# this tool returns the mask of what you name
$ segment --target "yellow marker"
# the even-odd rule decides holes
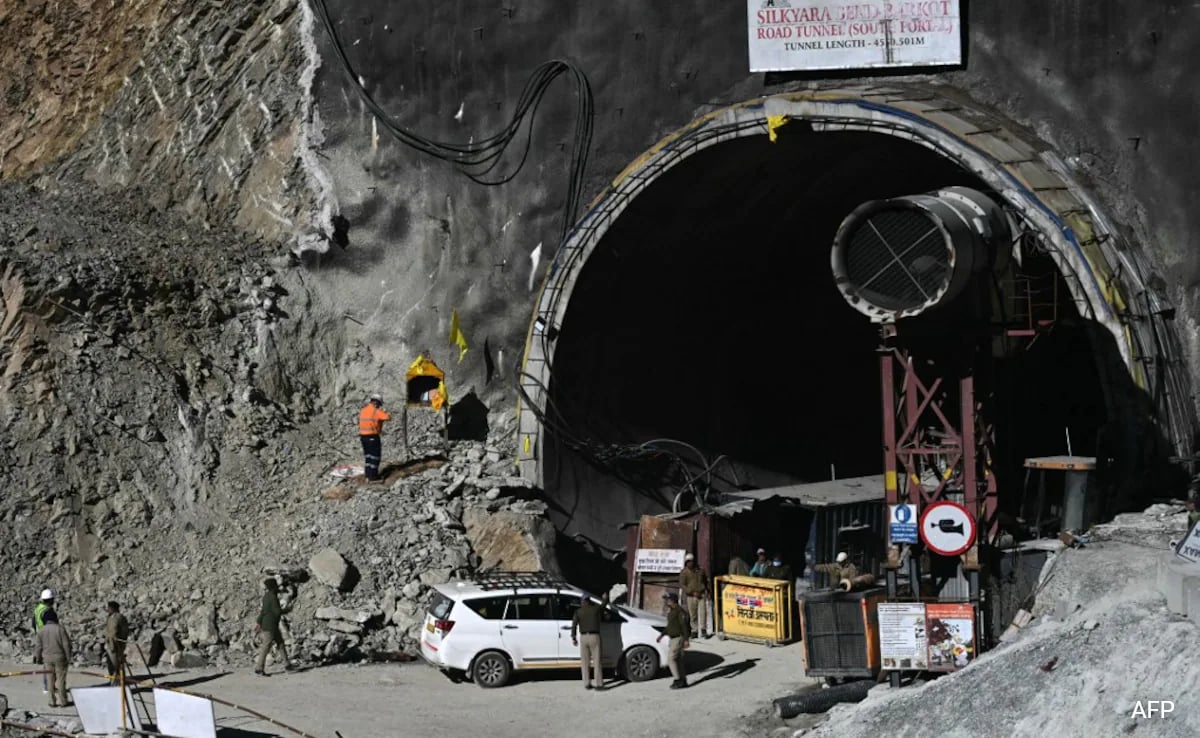
[[[531,439],[530,435],[526,434],[524,438],[524,442],[523,446],[525,455],[531,455]]]
[[[787,123],[789,119],[786,115],[768,115],[767,118],[769,141],[773,143],[777,141],[778,135],[777,130]]]
[[[897,475],[895,471],[890,470],[885,472],[885,491],[890,492],[895,492],[897,489]]]

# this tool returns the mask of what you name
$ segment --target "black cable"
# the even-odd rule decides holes
[[[583,189],[594,124],[594,104],[590,83],[582,70],[569,60],[554,60],[542,63],[533,72],[522,91],[511,119],[500,131],[479,141],[472,141],[465,144],[436,141],[425,137],[401,125],[379,105],[365,87],[349,58],[337,33],[325,0],[312,0],[316,12],[329,36],[334,51],[348,80],[382,126],[400,142],[423,153],[453,164],[472,181],[485,186],[495,186],[509,182],[521,171],[528,158],[532,145],[533,119],[545,93],[554,79],[565,74],[571,75],[577,88],[576,119],[568,181],[564,218],[560,239],[565,240],[575,219]],[[519,133],[523,124],[528,128],[520,158],[512,171],[497,178],[486,178],[500,163],[506,150]]]

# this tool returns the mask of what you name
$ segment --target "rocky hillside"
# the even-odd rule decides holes
[[[474,546],[468,532],[475,506],[492,513],[515,506],[508,534],[520,542],[526,533],[552,538],[538,503],[510,498],[524,483],[504,478],[512,467],[504,448],[456,440],[447,458],[433,427],[415,428],[414,458],[439,455],[420,467],[405,466],[397,428],[385,438],[385,464],[392,464],[394,484],[357,487],[327,474],[338,464],[360,463],[353,421],[362,398],[372,389],[346,381],[346,367],[371,360],[368,348],[346,345],[334,314],[306,291],[304,273],[272,244],[163,214],[137,192],[98,195],[90,187],[61,185],[54,192],[13,183],[0,188],[0,517],[11,534],[0,539],[0,657],[28,652],[27,615],[42,587],[60,591],[60,611],[83,645],[82,661],[98,660],[101,609],[108,598],[123,602],[143,644],[156,632],[207,658],[234,658],[250,650],[249,637],[265,572],[297,584],[290,635],[300,655],[317,660],[413,647],[412,627],[427,585],[514,554],[504,531],[480,531]],[[311,557],[330,547],[347,571],[328,574]],[[318,607],[354,608],[348,616],[314,620]],[[494,514],[473,518],[492,526]],[[499,438],[510,428],[492,423]]]

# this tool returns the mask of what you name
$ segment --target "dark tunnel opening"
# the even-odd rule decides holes
[[[661,175],[635,198],[599,242],[581,271],[557,339],[550,390],[555,422],[546,428],[543,480],[557,525],[568,535],[581,534],[613,552],[625,545],[620,525],[672,508],[682,478],[664,479],[670,464],[661,460],[630,462],[603,450],[665,437],[687,443],[673,447],[680,458],[727,456],[733,462],[712,468],[715,487],[758,487],[878,474],[882,471],[882,434],[877,327],[845,303],[830,274],[830,248],[841,220],[864,201],[925,192],[953,184],[987,190],[978,178],[930,149],[894,136],[863,132],[814,132],[803,123],[791,122],[775,144],[764,135],[736,139],[696,153]],[[1085,332],[1070,327],[1042,336],[1036,351],[997,363],[997,408],[1012,400],[1020,407],[994,419],[1004,440],[999,456],[1009,466],[1029,451],[1066,453],[1054,445],[1066,421],[1079,452],[1094,453],[1096,429],[1104,420],[1104,396],[1092,381],[1094,362]],[[1059,385],[1063,376],[1075,378],[1065,394]],[[699,460],[688,467],[693,474],[704,467]],[[1046,372],[1037,384],[1028,377]]]

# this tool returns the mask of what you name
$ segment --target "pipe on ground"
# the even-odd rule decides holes
[[[776,715],[781,718],[788,719],[805,713],[810,714],[825,712],[837,704],[850,702],[857,703],[865,699],[869,691],[875,684],[874,680],[867,679],[800,694],[790,695],[773,700]]]

